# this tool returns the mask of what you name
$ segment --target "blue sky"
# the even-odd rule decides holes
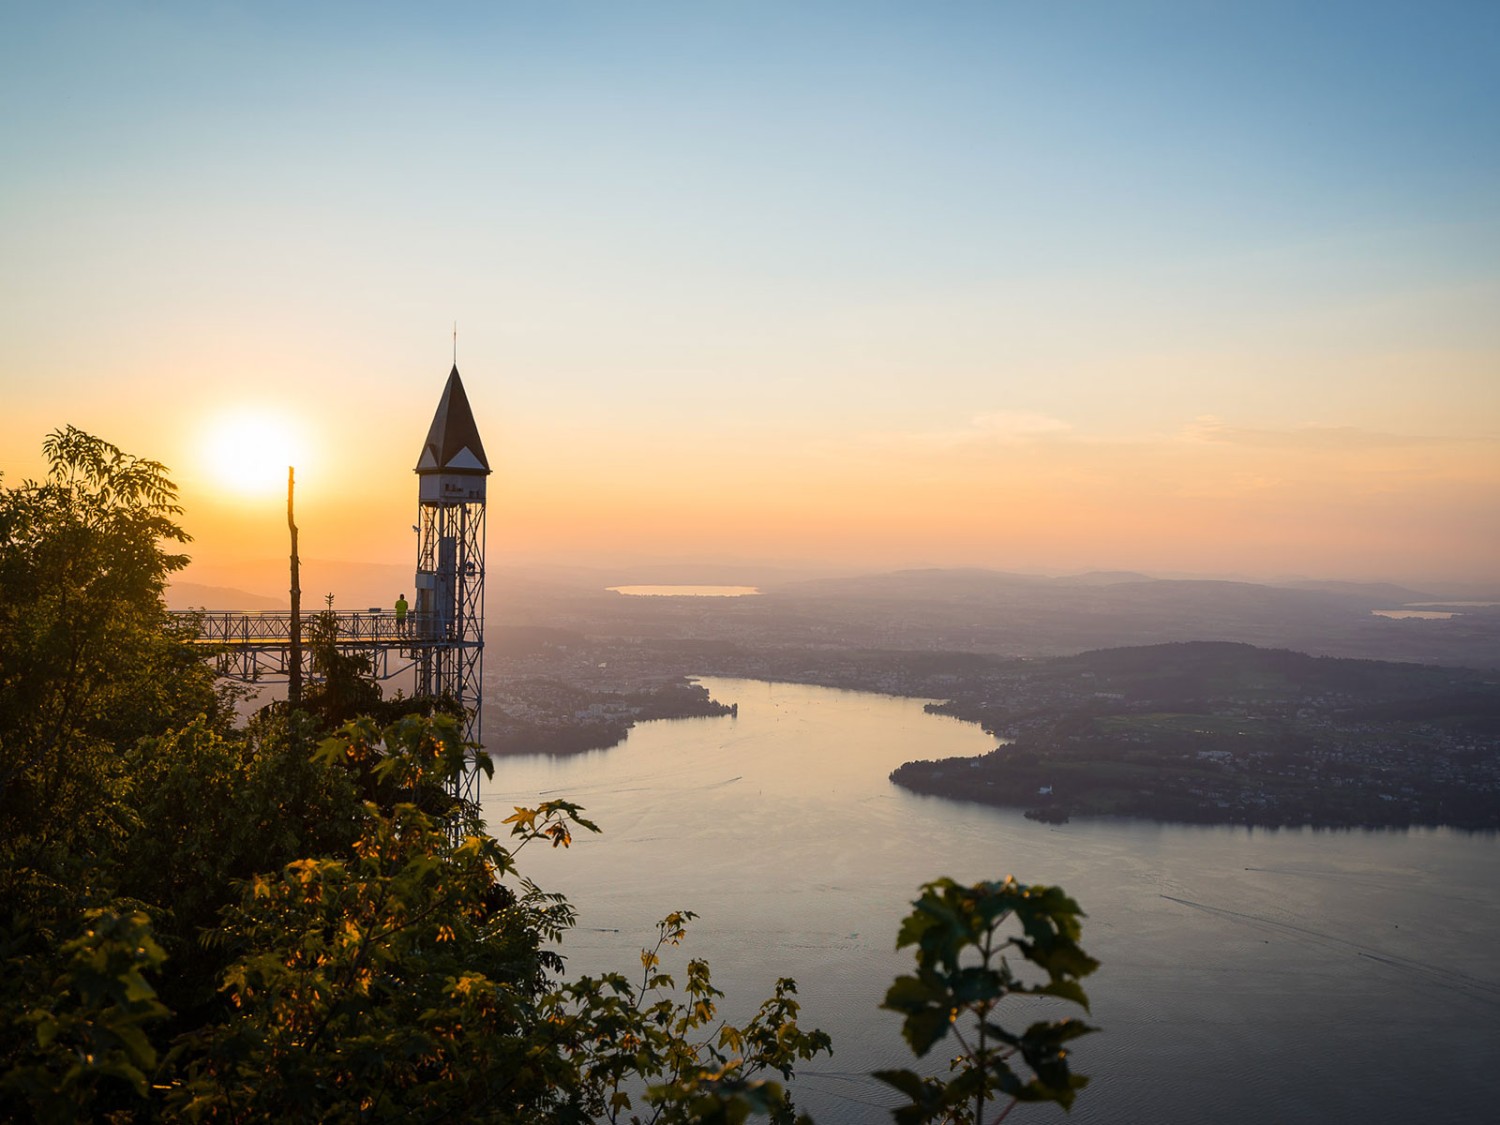
[[[0,47],[0,379],[17,425],[0,469],[31,472],[43,432],[68,420],[171,463],[211,527],[227,521],[192,444],[223,403],[296,401],[298,414],[371,439],[327,457],[373,490],[363,525],[408,486],[386,448],[424,430],[458,320],[460,363],[513,490],[516,542],[535,552],[744,552],[732,534],[691,518],[716,497],[748,514],[766,553],[908,562],[980,562],[1062,569],[1084,564],[1274,571],[1488,572],[1494,559],[1500,401],[1500,4],[982,4],[7,5]],[[1227,518],[1198,556],[1162,530],[1194,518],[1181,498],[1205,487],[1244,509],[1242,543]],[[1158,546],[1101,525],[1095,542],[1038,512],[1136,509]],[[852,493],[916,480],[943,493],[946,524],[917,495],[885,514]],[[1005,535],[965,522],[1001,478],[1021,494]],[[819,512],[788,492],[826,496],[838,535],[809,536]],[[1440,564],[1402,544],[1420,526]],[[1099,481],[1137,483],[1101,498]]]

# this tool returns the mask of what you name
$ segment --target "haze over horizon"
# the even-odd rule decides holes
[[[1500,540],[1500,7],[1485,3],[1206,6],[1165,0],[1088,9],[1012,4],[448,4],[410,12],[384,5],[62,4],[10,8],[1,49],[0,378],[7,423],[0,464],[6,486],[40,474],[45,433],[70,423],[169,466],[182,491],[195,582],[285,554],[285,465],[295,462],[304,557],[409,566],[417,454],[457,345],[457,360],[493,466],[488,514],[490,566],[548,562],[587,567],[679,559],[850,569],[959,565],[1063,575],[1090,570],[1492,586]]]

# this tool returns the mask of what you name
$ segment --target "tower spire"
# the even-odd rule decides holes
[[[491,470],[463,384],[455,365],[450,374],[441,397],[415,470],[425,478],[434,474],[470,474],[489,475]]]

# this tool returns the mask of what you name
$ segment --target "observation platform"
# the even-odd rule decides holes
[[[172,616],[184,625],[197,628],[189,643],[202,647],[214,660],[217,675],[247,682],[286,680],[290,673],[291,643],[291,614],[289,610],[243,611],[201,609],[172,611]],[[373,610],[364,612],[332,612],[336,623],[335,648],[341,652],[366,656],[377,679],[387,680],[411,668],[426,651],[467,647],[451,621],[443,622],[434,615],[408,614],[400,626],[393,611]],[[303,612],[301,625],[304,671],[309,671],[309,644],[315,624],[329,611]]]

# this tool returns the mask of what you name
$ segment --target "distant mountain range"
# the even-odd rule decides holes
[[[768,571],[734,565],[698,570],[660,566],[625,569],[490,567],[485,597],[490,625],[564,628],[591,635],[781,646],[981,653],[1008,656],[1051,657],[1110,647],[1196,641],[1240,642],[1320,655],[1500,668],[1500,605],[1455,605],[1453,591],[1427,591],[1389,583],[1300,580],[1277,584],[1227,580],[1152,577],[1129,571],[1095,571],[1055,578],[985,569],[916,569],[857,575],[810,577],[792,570]],[[324,591],[335,591],[339,609],[388,605],[411,584],[410,568],[389,564],[347,565],[313,559],[303,567],[304,607],[319,609]],[[226,609],[271,609],[288,604],[257,584],[176,582],[168,594],[169,605]],[[605,588],[637,581],[686,584],[714,582],[760,586],[762,596],[738,599],[621,597]],[[1446,620],[1393,619],[1376,614],[1413,603],[1452,605],[1458,615]],[[279,571],[268,569],[258,580],[284,583]],[[1485,602],[1484,591],[1464,591],[1464,601]]]
[[[290,604],[287,598],[279,600],[231,587],[216,586],[187,582],[177,582],[169,586],[165,595],[166,604],[171,610],[209,609],[254,611],[284,609]]]
[[[1442,594],[1383,583],[1321,582],[1273,585],[1242,581],[1150,577],[1128,572],[1096,572],[1058,578],[976,569],[925,569],[761,584],[762,596],[736,599],[630,598],[605,593],[602,588],[527,585],[508,594],[505,576],[492,582],[486,606],[496,624],[562,627],[593,635],[722,642],[744,645],[985,653],[1004,656],[1050,657],[1103,648],[1191,641],[1239,642],[1323,655],[1500,669],[1500,606],[1470,606],[1448,620],[1396,620],[1376,614],[1414,602],[1443,602]]]
[[[1133,571],[1098,571],[1055,577],[973,568],[911,569],[852,577],[829,577],[772,586],[773,591],[785,594],[834,592],[841,595],[873,594],[947,598],[955,596],[998,595],[1017,590],[1035,591],[1041,588],[1115,587],[1152,585],[1179,589],[1239,587],[1272,590],[1285,590],[1336,595],[1393,608],[1412,601],[1442,601],[1442,595],[1393,584],[1344,581],[1293,581],[1281,583],[1265,583],[1226,579],[1159,578]]]

